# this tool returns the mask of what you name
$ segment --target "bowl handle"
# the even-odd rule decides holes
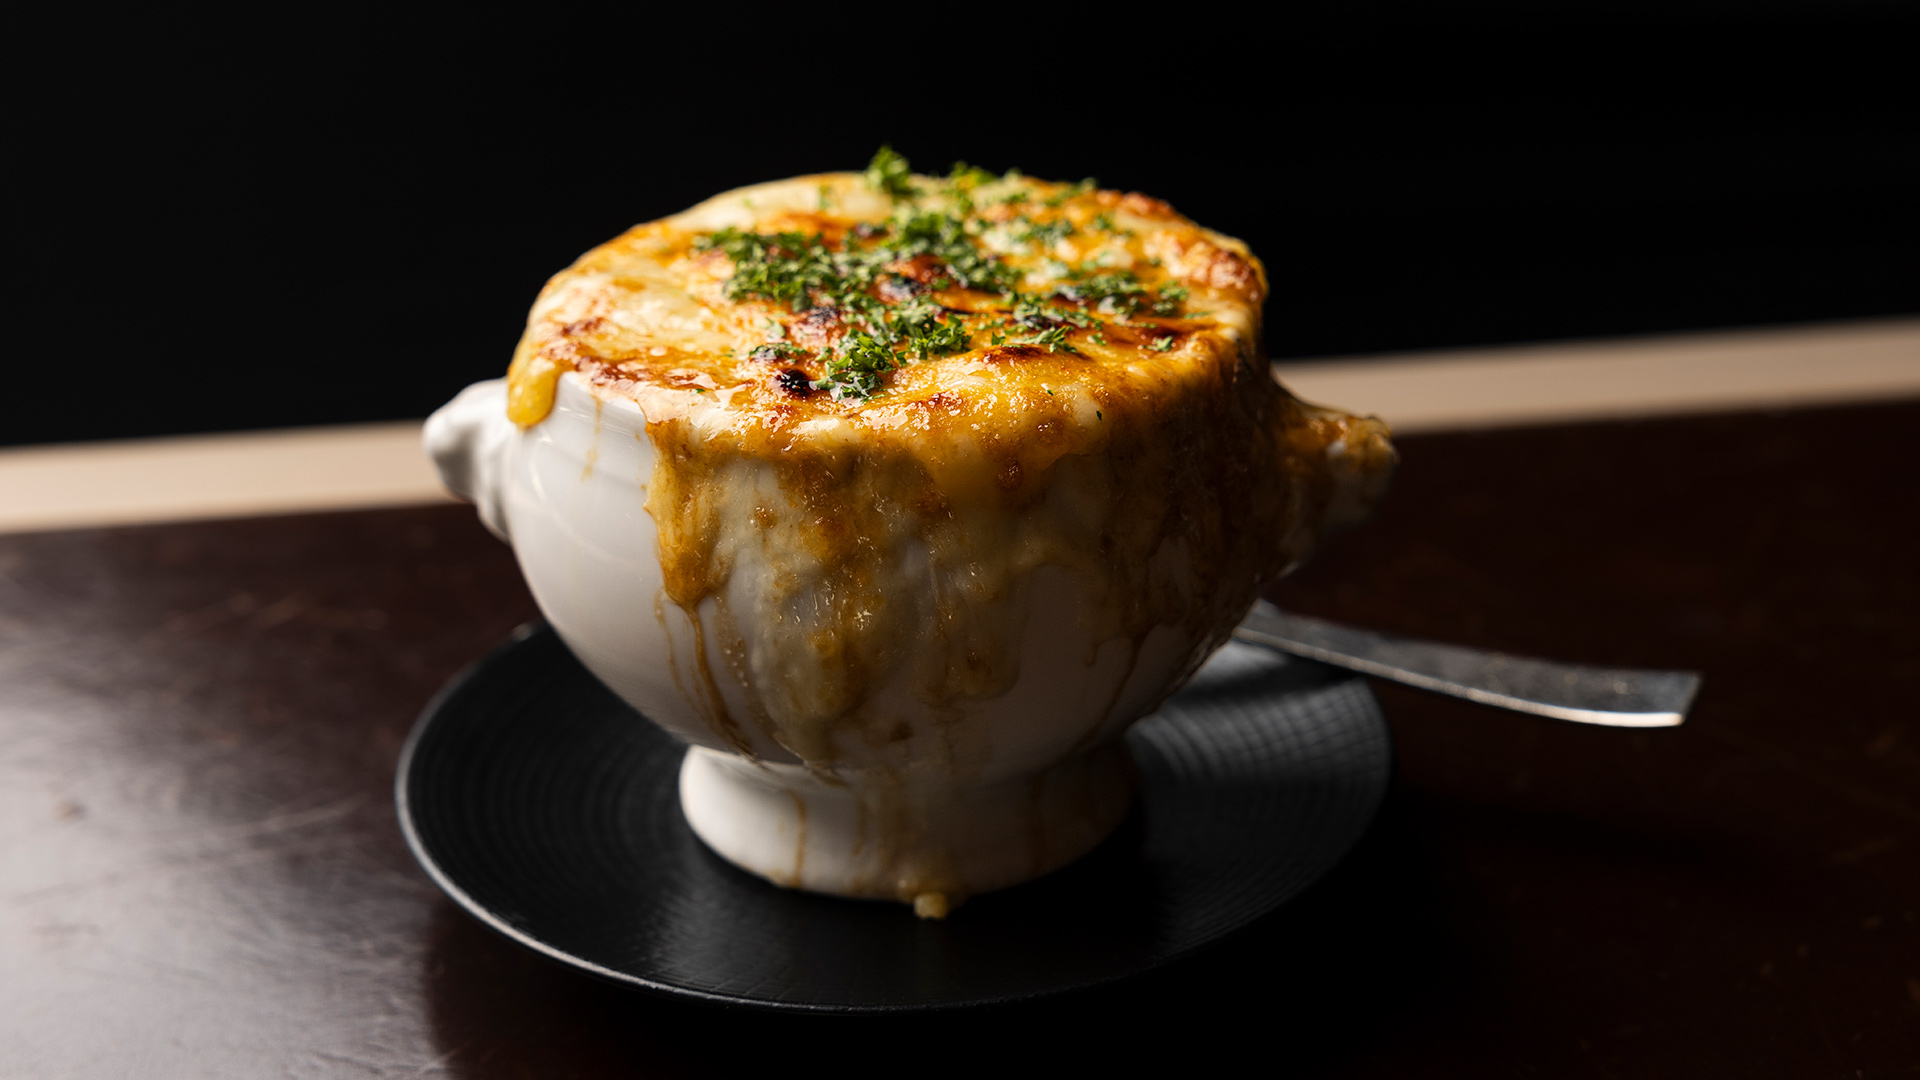
[[[507,418],[505,379],[495,379],[472,384],[427,419],[423,433],[424,448],[437,467],[442,483],[456,495],[475,504],[483,524],[501,539],[510,541],[505,510],[505,486],[507,458],[519,429]]]

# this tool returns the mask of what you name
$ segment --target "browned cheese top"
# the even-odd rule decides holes
[[[1185,382],[1259,364],[1259,312],[1266,288],[1263,270],[1242,243],[1195,226],[1164,203],[1144,196],[1020,178],[917,181],[924,195],[907,201],[873,189],[858,173],[800,178],[733,191],[671,218],[645,224],[590,252],[552,280],[540,296],[512,365],[510,415],[525,427],[545,417],[558,374],[578,370],[606,397],[630,397],[656,422],[683,415],[747,443],[773,439],[781,446],[854,428],[859,439],[938,437],[987,430],[1011,442],[1035,436],[1103,441],[1106,413],[1154,407]],[[725,229],[763,237],[771,256],[758,261],[803,278],[786,296],[755,289],[717,238]],[[897,366],[864,389],[830,372],[863,336],[893,352]],[[826,269],[797,249],[815,246],[828,256],[862,257],[839,291],[805,287],[806,270]],[[941,256],[968,248],[987,269],[969,274]],[[914,347],[917,327],[941,337],[931,349]],[[904,325],[906,332],[886,342],[887,329]]]

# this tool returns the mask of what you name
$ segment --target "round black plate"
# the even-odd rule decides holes
[[[973,898],[944,921],[920,921],[905,904],[834,898],[785,890],[730,866],[696,839],[679,810],[676,773],[685,748],[622,703],[581,667],[549,628],[528,629],[454,680],[426,710],[402,754],[395,792],[405,838],[427,872],[459,904],[496,930],[563,963],[636,987],[712,1001],[796,1011],[870,1012],[953,1007],[1028,998],[1102,983],[1155,967],[1249,923],[1303,890],[1357,842],[1386,790],[1392,754],[1378,703],[1361,679],[1239,643],[1225,647],[1183,692],[1127,736],[1141,773],[1141,798],[1120,831],[1083,860],[1036,882]]]

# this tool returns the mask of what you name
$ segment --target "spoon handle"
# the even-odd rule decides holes
[[[1610,668],[1565,664],[1388,635],[1285,612],[1262,600],[1235,631],[1234,638],[1375,677],[1484,704],[1562,720],[1623,727],[1652,727],[1680,725],[1699,688],[1701,679],[1695,672]]]

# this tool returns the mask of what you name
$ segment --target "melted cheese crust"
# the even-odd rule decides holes
[[[1243,243],[1199,227],[1154,198],[1014,177],[965,193],[977,208],[973,246],[1019,272],[1022,293],[1053,291],[1065,268],[1130,272],[1146,291],[1189,290],[1174,316],[1064,302],[1094,324],[1057,323],[1065,342],[1020,345],[1002,293],[960,287],[926,256],[891,267],[897,287],[932,301],[969,334],[965,350],[904,363],[865,401],[811,388],[851,320],[833,311],[727,296],[732,260],[699,242],[721,229],[816,234],[833,246],[891,219],[902,207],[855,174],[827,174],[744,188],[630,232],[584,255],[541,292],[509,373],[509,416],[525,428],[547,416],[559,377],[576,372],[600,399],[638,404],[657,454],[645,505],[659,527],[664,594],[702,634],[701,604],[743,595],[728,582],[745,546],[772,572],[716,624],[731,675],[746,688],[751,717],[731,716],[706,667],[686,693],[718,735],[744,751],[751,726],[823,774],[864,767],[861,748],[884,747],[901,721],[871,708],[875,688],[908,676],[921,703],[943,710],[1003,694],[1020,672],[1017,594],[1035,567],[1061,567],[1079,581],[1087,640],[1141,643],[1155,627],[1181,627],[1189,653],[1169,693],[1229,634],[1262,587],[1304,558],[1327,528],[1366,512],[1394,460],[1384,423],[1300,404],[1272,380],[1259,337],[1265,272]],[[960,214],[967,208],[928,177],[918,208]],[[788,343],[771,362],[753,357],[768,342]]]
[[[1033,395],[1078,390],[1067,413],[1117,400],[1139,379],[1154,381],[1172,365],[1259,359],[1259,308],[1266,295],[1265,271],[1241,242],[1198,227],[1158,199],[1029,180],[998,181],[973,192],[984,205],[972,216],[988,227],[972,239],[976,248],[1021,272],[1021,291],[1038,294],[1064,281],[1062,266],[1129,272],[1148,290],[1175,281],[1193,291],[1181,317],[1095,315],[1100,328],[1066,327],[1072,351],[990,343],[994,326],[1006,319],[1011,306],[996,292],[939,285],[942,275],[926,256],[893,267],[970,330],[974,346],[961,353],[914,362],[893,373],[883,398],[866,404],[783,388],[780,376],[793,368],[817,378],[823,366],[815,356],[769,363],[750,358],[756,345],[787,341],[816,352],[843,336],[846,325],[831,309],[796,312],[784,304],[725,296],[733,268],[725,253],[697,248],[697,240],[725,228],[818,235],[838,246],[859,227],[885,224],[902,204],[869,188],[858,174],[828,174],[759,185],[721,195],[682,214],[641,226],[590,252],[549,282],[537,301],[510,370],[510,415],[523,427],[539,421],[550,410],[554,382],[565,370],[581,371],[603,392],[637,401],[651,420],[688,415],[701,427],[808,437],[843,420],[872,430],[906,423],[950,427],[997,394]],[[917,209],[960,214],[952,196],[934,194],[916,201]],[[1064,236],[1021,239],[1022,231],[1064,222],[1074,228]],[[1010,192],[1029,195],[1021,203],[1004,202]]]

